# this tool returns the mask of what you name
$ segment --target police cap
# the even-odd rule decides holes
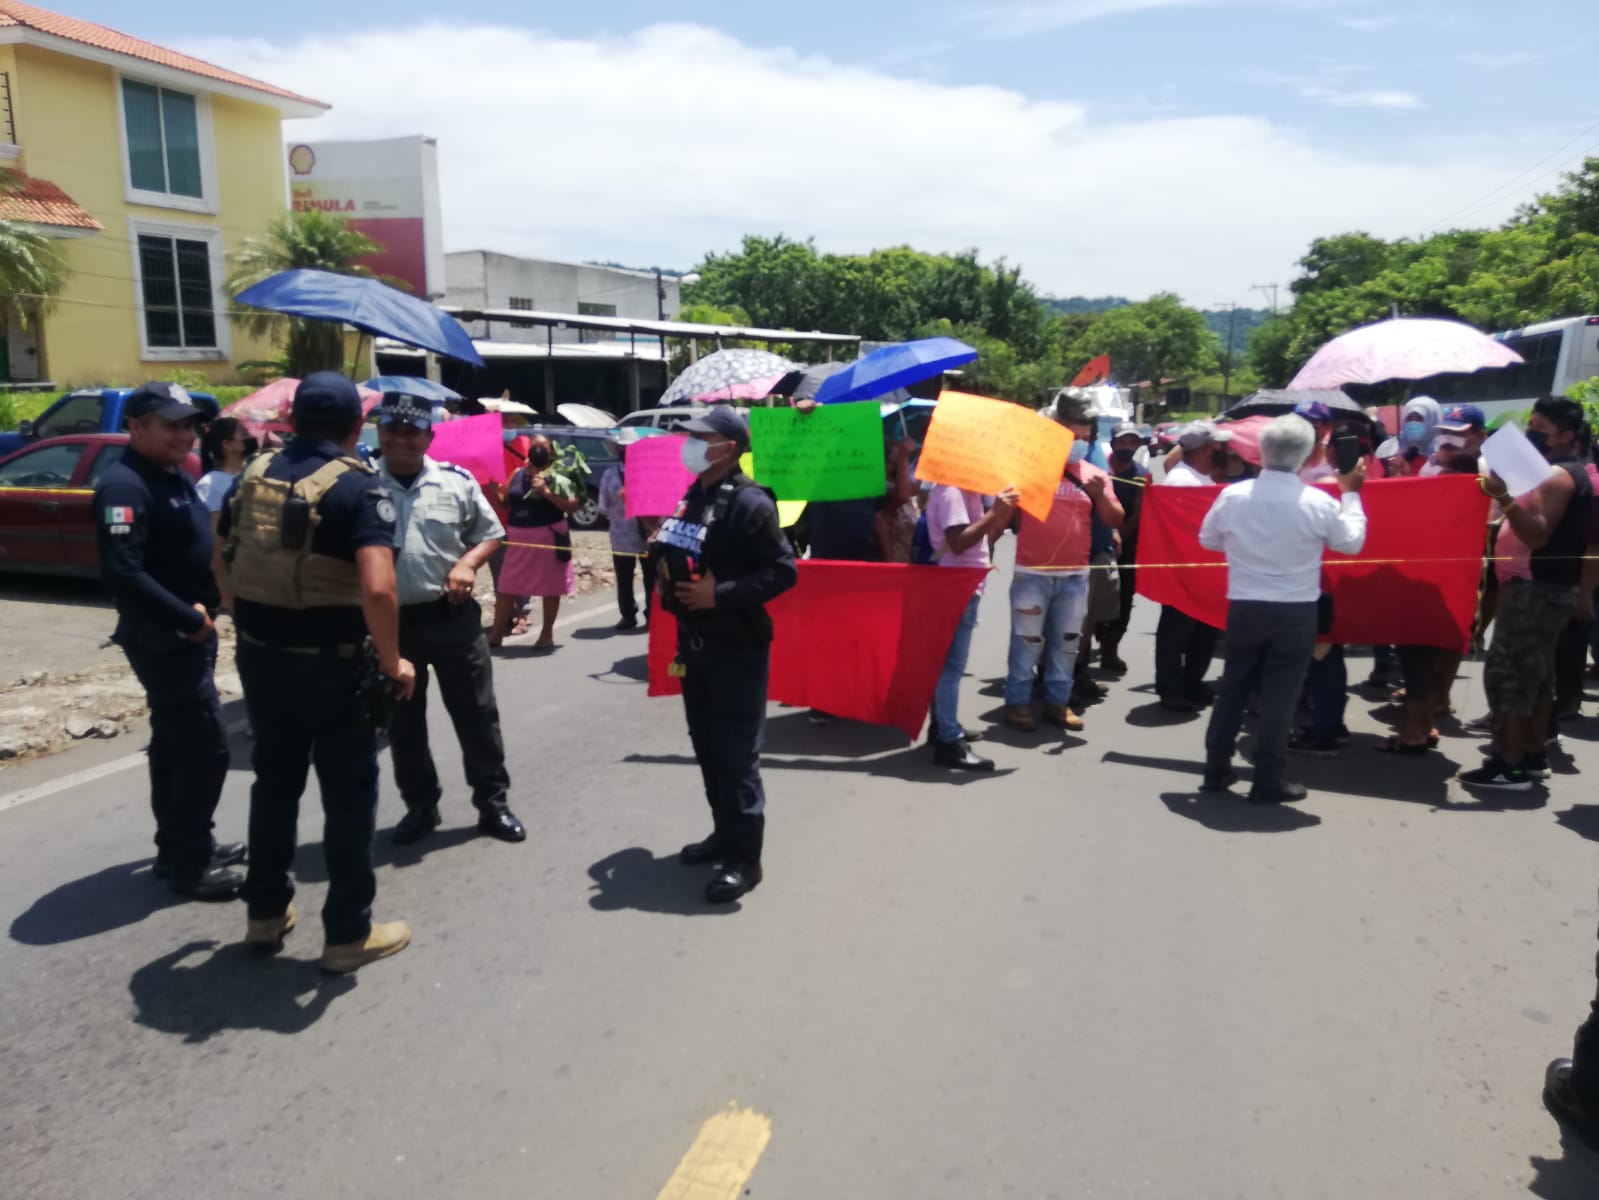
[[[402,392],[385,392],[377,411],[379,425],[403,424],[425,432],[430,430],[433,422],[433,406],[431,401],[419,396]]]
[[[737,443],[741,449],[748,449],[750,444],[750,434],[747,420],[741,411],[727,404],[717,404],[709,407],[703,415],[677,424],[675,428],[679,432],[704,435],[720,435]]]
[[[179,384],[167,382],[150,382],[136,389],[129,397],[125,406],[125,416],[130,419],[154,415],[163,419],[176,422],[201,418],[204,414],[193,402],[187,391]]]
[[[337,424],[346,423],[353,425],[360,422],[362,414],[362,404],[359,391],[354,383],[340,372],[322,371],[309,375],[300,382],[296,390],[292,406],[292,416],[296,421],[309,420]]]

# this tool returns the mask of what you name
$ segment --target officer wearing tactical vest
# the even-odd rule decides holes
[[[432,404],[426,399],[401,393],[386,393],[378,410],[381,479],[395,504],[400,653],[417,668],[416,691],[395,709],[389,740],[396,782],[407,809],[392,835],[397,844],[416,842],[439,826],[440,781],[429,748],[426,716],[429,667],[437,674],[439,689],[462,750],[465,771],[483,832],[505,841],[521,842],[527,834],[507,805],[509,780],[493,683],[491,655],[473,589],[477,575],[504,539],[504,528],[470,472],[425,456],[432,439]]]
[[[146,692],[151,724],[148,758],[157,852],[153,873],[181,894],[203,900],[231,899],[243,878],[226,867],[244,859],[244,844],[215,845],[211,823],[228,772],[229,752],[220,702],[213,679],[218,644],[213,619],[220,599],[210,569],[214,543],[208,512],[183,466],[193,448],[201,411],[178,384],[150,383],[136,390],[126,402],[130,444],[102,477],[92,502],[103,578],[114,596],[119,619],[113,636]]]
[[[299,383],[291,409],[295,436],[281,452],[265,452],[250,463],[235,486],[218,523],[217,577],[238,629],[237,663],[255,736],[250,825],[250,863],[243,892],[248,905],[247,944],[275,948],[296,922],[289,871],[295,852],[299,804],[308,768],[315,765],[325,817],[324,851],[330,881],[322,916],[327,940],[321,961],[324,970],[346,972],[404,949],[411,935],[405,922],[372,923],[375,882],[372,858],[378,775],[376,724],[362,690],[368,636],[380,669],[402,700],[414,686],[414,669],[399,653],[394,550],[395,506],[372,469],[353,456],[363,414],[355,385],[337,372],[318,372]]]
[[[706,840],[683,847],[680,858],[687,864],[720,863],[705,893],[712,903],[734,902],[761,882],[765,799],[758,766],[766,709],[772,623],[763,606],[796,584],[797,574],[792,550],[780,527],[776,507],[769,496],[739,471],[739,457],[749,446],[749,430],[743,415],[729,406],[715,405],[703,417],[677,425],[688,437],[683,450],[684,465],[697,476],[674,516],[663,522],[649,545],[663,606],[679,620],[679,655],[671,671],[681,678],[687,723],[713,817],[713,831]]]

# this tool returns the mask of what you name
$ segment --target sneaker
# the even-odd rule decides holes
[[[1047,721],[1070,731],[1081,731],[1086,727],[1081,715],[1066,705],[1047,705],[1044,714]]]
[[[1340,744],[1336,737],[1315,736],[1309,729],[1296,731],[1288,740],[1288,749],[1293,752],[1322,757],[1336,756],[1340,749]]]
[[[296,913],[292,902],[281,916],[263,919],[247,919],[247,928],[244,940],[245,944],[254,948],[269,949],[277,949],[281,946],[288,933],[294,929],[296,924]]]
[[[1456,777],[1464,786],[1523,792],[1532,789],[1532,779],[1521,766],[1511,766],[1496,757],[1488,760],[1479,769],[1459,773]]]
[[[404,921],[373,923],[366,938],[356,942],[326,945],[320,960],[322,970],[332,973],[350,973],[363,966],[398,953],[408,945],[411,938],[411,929]]]
[[[808,720],[812,725],[821,726],[831,725],[834,721],[834,716],[821,710],[813,709],[808,712]]]
[[[966,742],[962,741],[950,743],[936,741],[932,743],[934,764],[948,769],[981,772],[993,771],[995,765],[992,761],[974,753]]]
[[[638,628],[638,621],[636,617],[632,616],[626,616],[619,621],[614,628],[618,631],[629,631]]]
[[[1127,673],[1129,669],[1128,664],[1116,654],[1108,651],[1102,654],[1100,665],[1103,670],[1119,676]]]
[[[1531,778],[1536,780],[1548,778],[1550,770],[1547,752],[1526,753],[1521,759],[1520,768]]]
[[[1004,714],[1004,719],[1007,724],[1018,731],[1031,732],[1036,729],[1036,721],[1033,711],[1029,705],[1011,705],[1006,707]]]

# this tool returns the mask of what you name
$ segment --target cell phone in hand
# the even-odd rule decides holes
[[[1355,470],[1361,459],[1359,436],[1346,434],[1333,438],[1333,447],[1335,464],[1339,474],[1346,475]]]

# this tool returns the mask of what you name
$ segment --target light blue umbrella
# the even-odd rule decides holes
[[[394,376],[379,376],[366,381],[361,386],[380,393],[399,392],[430,400],[436,403],[458,402],[462,399],[460,394],[440,383],[420,377]]]
[[[934,337],[885,347],[862,358],[823,381],[815,396],[819,404],[839,403],[871,399],[941,374],[978,358],[978,350],[950,337]]]

